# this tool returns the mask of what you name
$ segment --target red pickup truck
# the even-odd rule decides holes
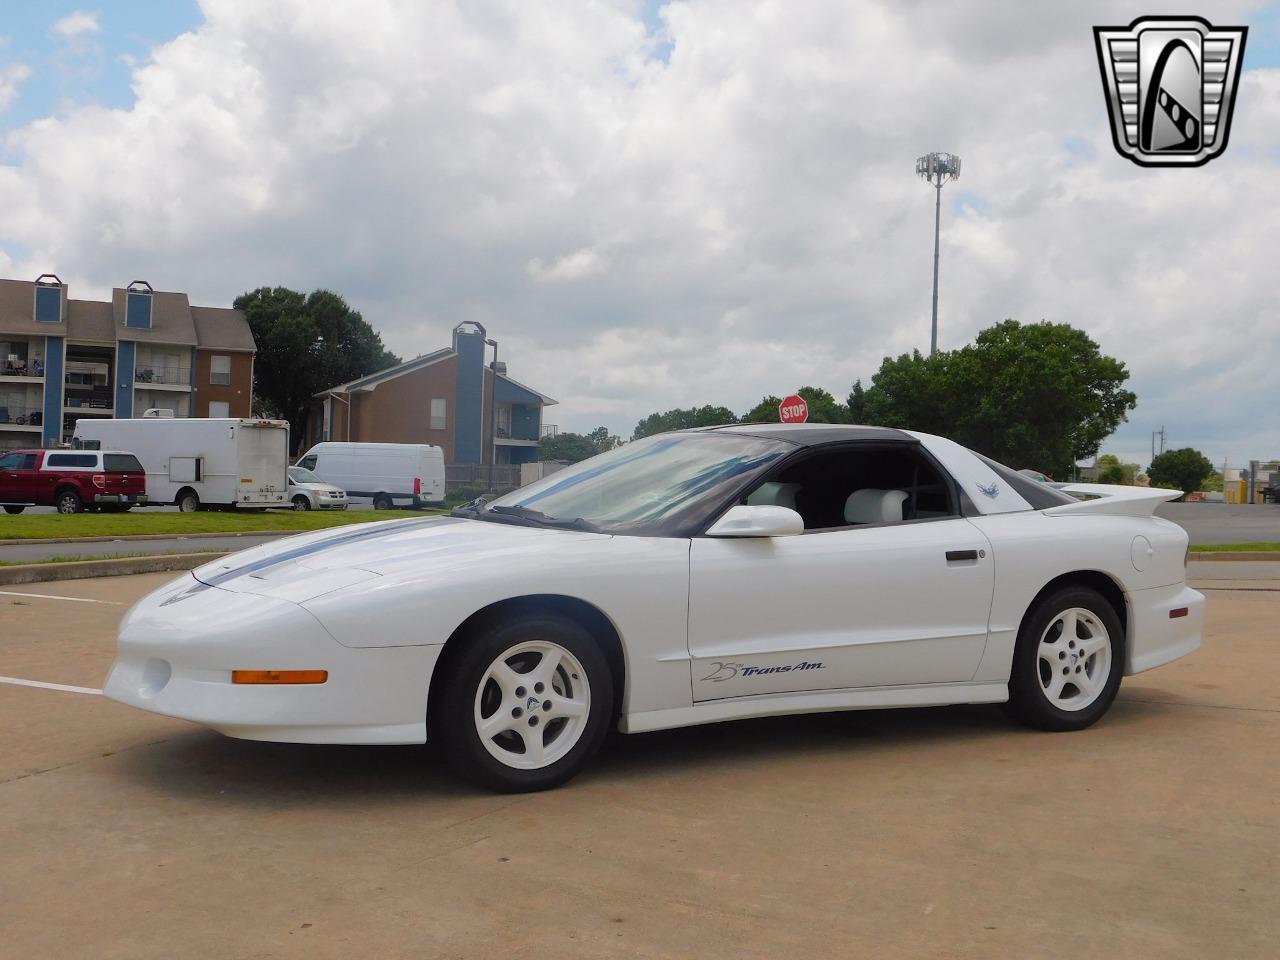
[[[0,503],[7,514],[19,514],[28,506],[56,506],[59,513],[69,514],[88,509],[122,512],[147,501],[144,467],[132,453],[112,451],[54,450],[35,449],[0,451]]]

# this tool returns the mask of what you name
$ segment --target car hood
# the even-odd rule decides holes
[[[469,564],[482,565],[497,553],[508,558],[514,551],[542,555],[567,539],[598,539],[608,535],[523,526],[450,517],[431,517],[351,525],[316,533],[293,536],[213,561],[192,571],[200,582],[234,592],[258,594],[301,603],[336,590],[401,573],[423,574],[436,565],[451,568]]]

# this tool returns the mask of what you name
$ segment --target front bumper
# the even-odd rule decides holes
[[[1205,596],[1183,584],[1134,591],[1129,594],[1129,641],[1125,675],[1146,671],[1192,653],[1200,647],[1204,615]],[[1184,616],[1171,617],[1170,612],[1186,609]]]
[[[197,722],[234,737],[285,742],[387,744],[424,742],[427,695],[431,674],[442,646],[351,648],[339,644],[310,613],[289,601],[227,591],[201,584],[188,574],[144,599],[129,612],[121,626],[116,659],[102,691],[109,699],[152,712]],[[311,685],[243,685],[230,682],[235,669],[256,670],[327,669],[327,682]]]

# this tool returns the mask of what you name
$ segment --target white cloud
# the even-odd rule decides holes
[[[100,29],[99,14],[77,10],[53,22],[52,31],[66,40],[73,40],[98,33]]]
[[[6,111],[18,96],[20,87],[25,80],[29,78],[31,71],[27,65],[20,63],[15,63],[0,67],[0,113]]]
[[[940,148],[964,157],[963,177],[944,191],[940,341],[951,348],[1004,316],[1074,322],[1129,365],[1141,405],[1112,447],[1140,453],[1149,430],[1165,424],[1172,442],[1239,459],[1280,452],[1273,373],[1280,332],[1271,279],[1280,178],[1280,70],[1245,74],[1228,154],[1199,170],[1139,170],[1112,150],[1090,28],[1148,12],[1108,4],[1015,5],[711,0],[671,3],[663,12],[669,61],[656,60],[633,0],[560,6],[503,0],[481,6],[404,2],[204,0],[205,25],[161,47],[132,74],[137,103],[130,111],[84,107],[13,132],[0,180],[6,235],[32,253],[13,267],[21,276],[55,268],[84,297],[138,276],[212,304],[264,283],[339,289],[406,356],[437,348],[461,319],[484,321],[518,379],[562,400],[555,416],[569,429],[605,424],[625,435],[644,413],[677,405],[719,402],[744,411],[762,396],[813,383],[843,396],[854,377],[869,378],[883,356],[928,346],[934,196],[911,172],[916,156]],[[1248,22],[1248,10],[1221,5],[1215,21]]]
[[[560,282],[577,280],[602,273],[607,269],[607,261],[598,251],[588,248],[584,248],[558,258],[549,264],[545,263],[541,257],[535,257],[526,264],[529,275],[539,282]]]

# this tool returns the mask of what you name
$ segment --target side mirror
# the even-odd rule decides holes
[[[739,505],[731,508],[707,530],[706,535],[714,537],[747,537],[752,538],[800,535],[804,530],[804,521],[797,511],[785,507],[770,505]]]

